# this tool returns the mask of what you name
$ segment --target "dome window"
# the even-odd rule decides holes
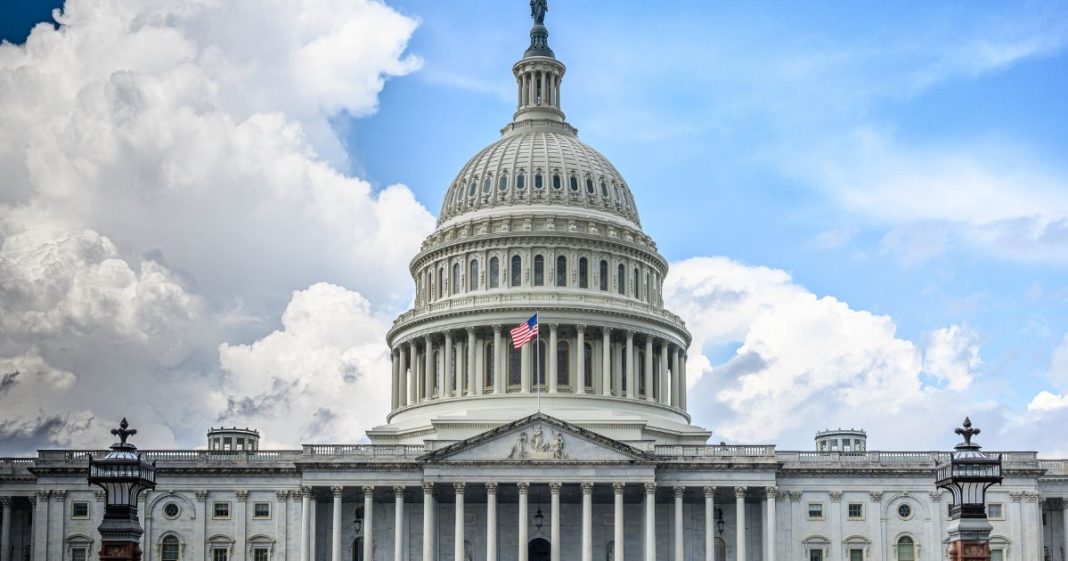
[[[617,270],[617,292],[621,295],[625,295],[626,287],[626,279],[625,268],[623,264],[619,264]]]
[[[499,258],[495,256],[490,259],[488,284],[489,282],[489,288],[499,288]]]
[[[544,286],[544,257],[540,255],[534,256],[534,261],[533,284],[536,286]]]
[[[507,172],[503,172],[499,178],[498,183],[498,189],[500,192],[504,192],[508,190],[508,177],[506,173]]]
[[[605,260],[601,260],[599,266],[599,289],[602,291],[608,291],[608,262]]]
[[[516,255],[511,258],[510,276],[511,286],[514,287],[518,287],[521,285],[522,269],[522,257]]]
[[[579,260],[579,288],[589,288],[588,277],[588,261],[586,257],[581,257]]]
[[[534,190],[540,190],[544,188],[543,180],[543,176],[541,172],[537,171],[534,176]]]
[[[515,182],[515,187],[517,191],[521,191],[525,189],[525,174],[521,171],[516,175]]]
[[[482,190],[483,194],[489,194],[492,190],[492,179],[487,176],[483,181]]]
[[[556,258],[556,287],[567,287],[567,260],[566,256],[561,255]]]
[[[569,187],[572,192],[577,192],[579,189],[578,180],[576,176],[572,175],[569,178]]]
[[[601,195],[603,198],[607,198],[609,194],[608,191],[607,184],[603,178],[600,182],[600,187]]]
[[[587,193],[591,194],[591,195],[595,193],[595,189],[593,180],[587,176],[586,181],[586,187]]]
[[[474,178],[470,181],[467,193],[468,197],[472,197],[475,195],[477,188],[477,178]]]
[[[560,190],[562,187],[562,183],[560,175],[558,173],[554,173],[552,177],[552,186],[554,190]]]

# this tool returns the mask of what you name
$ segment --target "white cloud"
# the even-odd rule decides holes
[[[24,45],[0,44],[0,176],[5,178],[0,204],[0,360],[17,360],[32,348],[45,364],[76,377],[70,392],[50,391],[43,386],[22,386],[45,412],[78,411],[85,423],[129,414],[146,446],[198,445],[207,424],[227,413],[226,404],[204,398],[221,388],[218,348],[221,342],[254,340],[274,326],[293,289],[324,280],[360,291],[380,310],[395,310],[411,298],[407,261],[433,226],[433,218],[403,185],[375,191],[368,182],[340,173],[346,157],[328,122],[338,111],[361,117],[374,111],[386,79],[416,70],[420,60],[404,52],[417,22],[374,0],[282,0],[266,4],[175,0],[148,2],[69,0],[58,19],[61,27],[37,26]],[[51,417],[20,410],[18,430],[0,431],[0,449],[23,450],[39,438],[56,439]],[[388,367],[379,382],[388,384]]]
[[[1029,412],[1050,412],[1062,409],[1068,408],[1068,394],[1063,393],[1068,390],[1068,333],[1066,333],[1061,342],[1053,351],[1047,377],[1056,389],[1060,390],[1062,393],[1056,394],[1046,390],[1039,392],[1027,406]]]
[[[954,326],[935,332],[928,350],[932,375],[949,379],[947,390],[924,384],[923,352],[914,342],[898,337],[893,319],[856,309],[830,296],[819,297],[793,281],[787,272],[763,267],[749,267],[724,258],[696,258],[673,264],[664,289],[668,306],[682,315],[694,337],[693,347],[692,413],[725,439],[744,442],[778,442],[787,446],[808,446],[809,431],[838,426],[866,427],[872,435],[872,445],[881,447],[934,445],[943,436],[921,428],[927,423],[950,427],[966,414],[989,409],[989,405],[976,403],[958,391],[978,363],[978,344],[970,330]],[[730,357],[717,365],[706,356],[727,346],[735,349]],[[884,421],[893,416],[898,427],[891,431]]]
[[[982,364],[980,357],[980,346],[978,334],[967,326],[953,325],[930,332],[924,354],[924,367],[927,373],[947,383],[949,389],[959,391],[967,389],[973,381],[976,369]]]

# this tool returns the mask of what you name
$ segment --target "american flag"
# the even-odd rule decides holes
[[[538,315],[536,312],[531,318],[511,330],[510,333],[514,348],[518,349],[533,339],[538,335]]]

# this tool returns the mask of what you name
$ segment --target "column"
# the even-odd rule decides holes
[[[745,519],[745,503],[746,487],[735,487],[736,505],[736,542],[737,560],[742,561],[746,560],[746,542]]]
[[[624,353],[625,343],[618,343],[613,345],[611,350],[612,354],[612,383],[614,391],[613,395],[620,397],[624,397],[624,383],[625,372],[623,371],[624,365]]]
[[[946,511],[942,507],[941,503],[942,493],[940,489],[929,491],[931,515],[929,519],[930,529],[930,533],[935,543],[941,542],[943,534],[943,530],[942,526]],[[848,518],[848,513],[846,512],[842,518]]]
[[[660,403],[666,405],[670,405],[670,395],[671,397],[670,385],[669,366],[668,362],[669,346],[666,341],[662,341],[660,347],[660,367],[659,371],[660,395]]]
[[[394,349],[391,353],[392,379],[391,409],[397,409],[399,405],[400,382],[398,353]]]
[[[309,559],[314,561],[317,557],[316,553],[317,539],[316,533],[317,525],[317,501],[315,496],[313,494],[310,506],[310,530],[309,534],[310,546],[309,545],[310,554]]]
[[[612,395],[611,352],[611,329],[606,326],[603,330],[602,359],[602,394],[607,396]]]
[[[33,551],[34,559],[41,561],[48,561],[49,515],[49,491],[38,491],[36,497],[37,505],[33,522],[34,544]]]
[[[683,501],[685,493],[685,487],[678,486],[674,488],[674,561],[684,561],[683,524]]]
[[[547,356],[548,368],[547,368],[549,380],[548,381],[548,393],[558,393],[558,366],[557,362],[558,328],[558,324],[549,324],[550,329],[549,344],[547,351]]]
[[[624,561],[624,545],[623,492],[626,484],[620,482],[613,483],[614,506],[613,535],[613,559],[616,561]]]
[[[678,367],[680,351],[677,348],[673,350],[669,356],[671,364],[670,363],[671,377],[671,390],[670,405],[673,407],[679,407],[679,365]]]
[[[446,397],[459,394],[454,389],[461,386],[457,381],[456,371],[453,368],[453,358],[454,348],[451,331],[446,330],[444,334],[444,347],[442,371],[439,383],[440,390],[439,397]]]
[[[196,490],[194,493],[195,501],[194,511],[197,522],[194,526],[193,533],[193,543],[204,544],[207,536],[207,526],[210,516],[207,511],[207,503],[208,491],[204,490]],[[202,561],[204,558],[204,551],[203,546],[199,546],[191,558],[194,561]],[[302,529],[301,531],[302,539],[306,537],[310,540],[310,531],[306,532]],[[98,501],[103,509],[104,496],[100,494]],[[303,487],[302,494],[305,490],[310,498],[310,488]],[[307,557],[310,561],[310,553]]]
[[[679,385],[680,396],[679,401],[679,407],[683,409],[687,409],[687,371],[686,373],[688,359],[686,353],[681,353],[679,363],[680,378]]]
[[[868,509],[865,516],[871,520],[870,529],[872,542],[873,560],[882,561],[883,550],[882,527],[882,515],[881,502],[883,494],[881,491],[871,491],[869,494],[870,500]],[[799,516],[795,514],[794,521],[799,532],[800,524],[798,520]],[[791,494],[791,499],[792,503],[796,503],[795,496]],[[791,504],[795,509],[800,507],[795,504]],[[797,498],[800,499],[800,493],[797,493]]]
[[[636,371],[634,345],[634,331],[627,331],[626,334],[626,382],[627,386],[626,397],[633,399],[637,397],[637,385],[635,375]]]
[[[842,543],[842,533],[843,519],[841,510],[842,506],[841,500],[843,493],[840,491],[829,491],[828,517],[830,526],[830,538],[832,544],[838,544]],[[841,561],[842,557],[840,550],[842,548],[833,548],[829,554],[830,561]]]
[[[419,401],[418,384],[417,372],[418,366],[418,351],[416,343],[413,340],[407,343],[409,350],[410,358],[408,366],[410,370],[409,375],[409,403],[414,405]]]
[[[341,547],[342,493],[343,489],[340,485],[331,487],[333,499],[332,524],[331,557],[332,561],[341,561]]]
[[[398,359],[399,363],[398,370],[399,370],[398,379],[399,386],[398,393],[398,407],[403,407],[407,405],[408,391],[407,354],[401,346],[398,346]]]
[[[405,488],[402,486],[394,486],[395,500],[394,544],[394,553],[393,560],[398,561],[403,561],[404,531],[404,525],[405,519],[404,515],[405,499]]]
[[[487,496],[487,521],[486,542],[487,546],[486,561],[497,561],[497,500],[496,495],[498,484],[495,482],[488,482],[485,484]],[[401,561],[399,557],[396,561]]]
[[[422,485],[424,494],[423,515],[423,522],[422,557],[423,561],[437,561],[434,554],[433,540],[434,536],[433,531],[433,520],[434,498],[433,494],[434,484],[429,482],[424,482]]]
[[[532,361],[531,354],[532,343],[529,343],[521,347],[520,351],[521,357],[521,370],[520,374],[521,384],[521,393],[530,393],[532,387],[531,378]]]
[[[653,345],[651,336],[645,336],[644,356],[645,384],[645,399],[648,401],[654,401],[655,397],[654,385],[653,360]]]
[[[455,482],[453,485],[455,493],[454,536],[454,561],[464,561],[464,543],[465,539],[464,532],[464,500],[465,482]],[[370,559],[366,556],[365,559]]]
[[[425,353],[424,360],[424,400],[429,400],[433,398],[434,392],[434,360],[433,343],[431,337],[428,335],[424,337],[425,344],[424,353]]]
[[[715,561],[715,504],[714,500],[715,490],[715,486],[704,486],[705,506],[705,525],[704,529],[705,555],[705,561]]]
[[[527,517],[529,484],[525,482],[518,482],[518,512],[517,516],[518,534],[518,561],[528,561],[528,522]]]
[[[765,488],[766,496],[766,504],[767,522],[765,540],[767,544],[767,561],[776,561],[776,514],[777,490],[774,486]],[[832,546],[836,549],[841,549],[840,545]]]
[[[655,500],[656,482],[648,482],[644,484],[645,494],[645,522],[644,541],[645,561],[656,561],[655,534]]]
[[[585,325],[576,325],[577,334],[576,341],[575,355],[577,358],[575,371],[575,378],[571,383],[574,394],[584,394],[586,390],[585,385],[585,339],[584,335]]]
[[[502,365],[503,361],[502,334],[502,325],[493,325],[494,339],[494,393],[501,394],[505,393],[506,389],[505,382],[507,375]]]
[[[364,503],[363,514],[364,518],[363,523],[363,532],[364,536],[363,545],[363,559],[368,560],[372,560],[373,546],[373,504],[374,486],[365,486],[362,488]]]
[[[10,556],[11,545],[10,538],[11,514],[11,497],[0,497],[0,516],[2,516],[2,522],[0,522],[0,561],[11,561]]]
[[[550,512],[550,561],[560,561],[560,500],[561,482],[552,482],[549,484],[551,501]]]
[[[476,357],[477,347],[475,329],[469,327],[467,330],[467,358],[466,362],[468,382],[468,395],[481,395],[482,391],[482,381],[479,379],[476,367]]]
[[[586,481],[581,483],[582,501],[582,527],[581,558],[582,561],[592,561],[592,498],[593,482]]]

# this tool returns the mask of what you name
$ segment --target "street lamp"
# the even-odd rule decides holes
[[[715,521],[716,528],[719,534],[723,534],[725,530],[725,526],[724,513],[722,508],[716,507],[714,511]]]
[[[979,444],[971,442],[972,436],[980,434],[980,429],[972,427],[970,419],[966,418],[962,427],[954,431],[964,437],[964,441],[956,446],[948,461],[936,466],[936,486],[950,491],[953,501],[950,513],[951,521],[947,529],[950,541],[947,552],[951,561],[990,561],[989,537],[993,526],[987,520],[985,499],[987,491],[991,486],[1002,483],[1002,459],[1000,454],[992,455],[982,452]]]
[[[138,431],[129,428],[127,420],[123,418],[118,429],[112,429],[111,434],[119,437],[120,442],[111,445],[109,451],[102,460],[94,460],[90,455],[88,483],[102,488],[105,493],[105,511],[103,520],[98,529],[101,536],[101,548],[98,554],[100,561],[140,561],[142,553],[138,544],[143,533],[138,518],[138,500],[142,492],[155,488],[155,464],[142,459],[135,446],[126,440]]]

